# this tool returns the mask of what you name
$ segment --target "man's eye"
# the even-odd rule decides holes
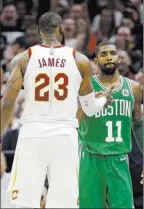
[[[106,56],[106,54],[108,53],[105,52],[101,53],[101,56]]]
[[[114,51],[111,52],[112,55],[116,55],[116,52]]]

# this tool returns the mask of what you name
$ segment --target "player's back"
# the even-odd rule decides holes
[[[44,123],[57,127],[77,127],[78,123],[76,117],[77,107],[78,109],[77,101],[78,93],[82,79],[79,71],[76,64],[74,56],[74,50],[71,48],[65,46],[61,46],[53,48],[50,48],[43,45],[37,45],[30,48],[29,51],[30,57],[29,61],[24,78],[25,102],[24,112],[23,112],[21,120],[23,124],[28,123],[40,122]]]

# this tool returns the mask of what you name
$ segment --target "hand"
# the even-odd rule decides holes
[[[103,94],[103,96],[105,96],[107,100],[105,105],[103,106],[107,108],[108,106],[112,104],[113,100],[113,97],[110,95],[115,86],[113,84],[111,87],[106,90]]]
[[[144,174],[144,170],[143,170],[141,175],[142,179],[141,178],[140,184],[143,184],[144,183],[144,179],[143,174]]]
[[[96,98],[99,98],[103,96],[104,91],[98,91],[100,92],[96,92],[95,95]]]

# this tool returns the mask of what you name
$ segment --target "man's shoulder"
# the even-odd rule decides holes
[[[15,56],[12,60],[10,64],[10,71],[15,68],[20,69],[21,69],[24,76],[25,72],[27,65],[29,61],[29,57],[30,58],[28,50],[25,50],[25,51]]]
[[[23,52],[18,54],[15,56],[14,57],[11,62],[10,65],[11,68],[15,68],[14,67],[19,65],[23,65],[29,61],[29,55],[28,50],[27,50]]]
[[[124,79],[127,79],[131,85],[133,92],[133,93],[139,91],[140,89],[140,84],[136,81],[126,77],[122,76],[120,76]]]
[[[132,87],[133,93],[136,94],[139,92],[141,92],[141,88],[140,84],[136,81],[129,79]]]

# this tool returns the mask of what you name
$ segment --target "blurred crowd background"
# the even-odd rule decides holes
[[[143,4],[142,0],[63,0],[3,0],[1,4],[0,27],[1,25],[0,42],[1,78],[1,98],[3,94],[7,80],[10,74],[10,69],[9,64],[13,57],[34,45],[42,43],[37,31],[37,26],[38,18],[44,13],[50,11],[56,12],[62,16],[65,33],[65,44],[88,56],[91,62],[93,75],[98,73],[98,69],[93,60],[94,58],[94,51],[97,44],[104,40],[109,40],[114,43],[115,43],[119,50],[119,54],[121,58],[121,63],[118,68],[120,74],[136,81],[140,83],[142,90],[144,85],[143,58]],[[4,157],[7,159],[2,161],[1,166],[1,177],[10,173],[17,141],[20,126],[19,119],[23,110],[24,105],[23,88],[21,90],[16,103],[15,112],[2,139]],[[129,154],[130,166],[134,190],[135,206],[137,208],[142,208],[143,200],[142,186],[139,184],[142,168],[142,156],[136,143],[133,138],[133,151]],[[42,204],[44,208],[45,196],[47,192],[48,184],[46,180],[44,193],[42,199]]]

